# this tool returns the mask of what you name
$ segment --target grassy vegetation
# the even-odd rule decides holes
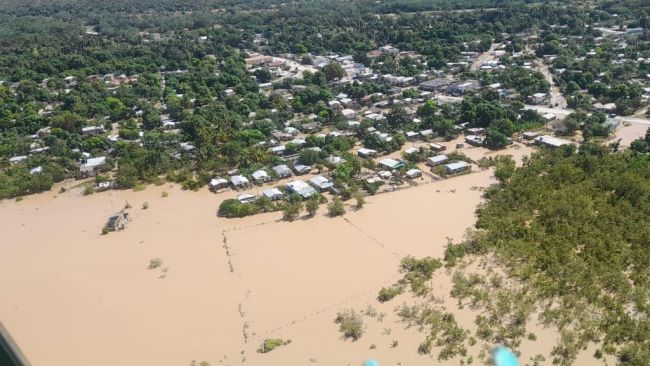
[[[467,254],[493,255],[493,260],[504,265],[507,271],[508,281],[493,273],[455,273],[453,295],[460,303],[482,309],[476,319],[478,338],[495,343],[507,341],[515,350],[525,336],[532,340],[537,337],[526,333],[526,323],[536,310],[539,314],[539,320],[543,325],[556,327],[560,333],[558,344],[552,349],[553,364],[572,365],[579,351],[596,342],[603,346],[595,356],[615,355],[621,365],[650,365],[649,305],[650,287],[648,245],[650,237],[650,161],[647,156],[630,153],[611,154],[606,147],[586,143],[577,154],[568,149],[535,153],[523,168],[512,171],[509,163],[504,164],[505,173],[501,180],[502,188],[485,191],[489,202],[480,208],[477,226],[480,230],[470,233],[462,244],[448,246],[445,258],[452,263]]]
[[[150,259],[149,266],[148,268],[150,269],[154,269],[158,268],[162,265],[163,261],[161,259],[156,257],[157,258],[154,258]]]
[[[290,339],[285,341],[286,340],[280,339],[265,339],[261,346],[260,347],[257,351],[259,353],[267,353],[272,351],[276,348],[281,346],[290,344],[292,342]]]
[[[144,202],[142,205],[142,209],[145,210],[149,208],[149,204],[148,202]]]
[[[95,192],[94,188],[91,186],[86,186],[82,192],[83,196],[86,196],[94,194]]]
[[[364,325],[362,317],[352,309],[348,309],[341,313],[338,313],[335,319],[335,323],[339,324],[340,328],[339,331],[344,335],[342,336],[346,339],[350,338],[354,341],[358,340],[363,335],[364,331]]]

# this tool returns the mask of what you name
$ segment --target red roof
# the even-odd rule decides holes
[[[372,56],[373,55],[378,55],[382,54],[382,51],[376,50],[370,52]]]

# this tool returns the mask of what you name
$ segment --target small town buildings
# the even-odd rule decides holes
[[[103,126],[88,126],[82,128],[82,135],[86,136],[89,135],[102,134],[106,131],[105,130]]]
[[[408,140],[414,140],[420,135],[418,132],[410,131],[409,131],[405,133],[405,134]]]
[[[442,151],[446,150],[447,147],[444,145],[436,143],[430,143],[429,146],[430,150],[440,152],[438,151]]]
[[[406,172],[406,176],[410,179],[414,179],[417,178],[422,177],[423,173],[421,170],[417,169],[412,169]]]
[[[288,178],[292,176],[293,174],[289,167],[286,165],[279,165],[272,168],[278,176],[281,179]]]
[[[316,191],[310,185],[303,181],[299,180],[294,181],[290,182],[286,185],[288,192],[298,194],[304,198],[308,198],[312,196]]]
[[[543,135],[536,138],[535,139],[535,144],[539,146],[543,146],[551,148],[557,148],[566,145],[571,144],[571,142],[547,135]]]
[[[250,186],[250,184],[249,180],[245,177],[241,175],[236,175],[231,177],[230,181],[235,188],[245,188]]]
[[[380,165],[392,170],[397,169],[398,169],[404,166],[404,165],[403,161],[396,160],[394,159],[388,158],[380,161],[379,164]]]
[[[16,156],[9,159],[9,162],[12,163],[17,163],[19,162],[27,159],[27,156],[25,155],[21,156]]]
[[[43,171],[43,170],[42,166],[37,166],[39,167],[32,168],[29,173],[31,175],[37,175],[42,173]]]
[[[343,164],[347,162],[346,160],[340,157],[334,156],[330,156],[324,160],[328,161],[327,162],[336,166]]]
[[[608,113],[612,112],[616,110],[616,104],[614,103],[609,103],[605,104],[599,103],[595,103],[592,107],[596,110]]]
[[[469,135],[465,137],[465,141],[469,144],[473,146],[479,147],[483,145],[483,142],[481,137],[476,135]]]
[[[551,113],[547,113],[541,116],[545,119],[545,120],[549,122],[555,120],[557,118],[555,114]]]
[[[452,84],[448,86],[447,91],[450,94],[457,95],[461,95],[473,90],[477,89],[480,84],[477,80],[468,80],[464,81],[458,82]]]
[[[363,158],[369,158],[376,157],[378,156],[378,152],[376,150],[364,148],[360,148],[357,153],[359,154],[357,155]]]
[[[412,148],[407,148],[404,152],[404,154],[410,154],[419,153],[420,151],[420,149],[415,147],[410,147]]]
[[[447,174],[455,174],[466,170],[469,168],[469,164],[463,161],[459,161],[459,162],[452,163],[445,165],[445,167]]]
[[[300,175],[309,173],[312,169],[312,167],[310,166],[305,165],[301,164],[297,164],[294,166],[294,170],[297,175]]]
[[[377,174],[383,179],[390,179],[392,177],[392,173],[389,171],[379,171]]]
[[[263,193],[264,197],[265,197],[272,201],[280,200],[284,198],[284,194],[279,189],[275,188],[269,188],[271,189],[266,189]]]
[[[443,90],[444,90],[448,87],[451,82],[450,80],[442,79],[433,79],[435,80],[426,81],[422,83],[419,85],[419,89],[424,91],[431,92],[437,92]]]
[[[448,161],[448,157],[445,155],[436,155],[438,156],[429,157],[426,162],[427,167],[428,166],[433,167],[446,163]]]
[[[275,146],[270,149],[272,153],[272,154],[280,156],[283,155],[286,151],[286,146],[284,145],[278,145],[280,146]]]
[[[540,135],[538,134],[540,133],[530,131],[522,134],[523,138],[526,140],[533,140]]]
[[[212,179],[211,180],[209,184],[209,189],[213,192],[217,193],[216,192],[221,189],[228,188],[228,182],[227,180],[220,177],[216,177]]]
[[[418,133],[425,139],[429,137],[434,135],[434,133],[432,129],[426,129],[428,130],[423,130]]]
[[[547,98],[547,94],[545,93],[536,93],[529,97],[532,104],[540,104],[545,102]]]
[[[343,109],[341,112],[343,116],[349,119],[352,119],[356,117],[356,111],[355,111],[351,109]]]
[[[95,158],[91,158],[87,159],[85,163],[80,166],[80,172],[89,174],[93,172],[94,172],[95,168],[105,163],[106,161],[106,157],[97,157]]]
[[[311,178],[309,182],[311,186],[312,186],[317,190],[322,193],[323,192],[329,191],[333,186],[334,185],[332,181],[322,176],[317,176],[312,178]]]
[[[467,132],[472,135],[482,135],[485,131],[485,129],[484,128],[474,127],[476,128],[471,128],[467,129]]]
[[[258,170],[251,174],[253,180],[258,184],[262,184],[266,182],[270,181],[270,177],[266,171],[262,170]]]
[[[249,203],[255,201],[256,197],[254,194],[248,193],[245,193],[241,194],[236,197],[239,202],[242,203]]]

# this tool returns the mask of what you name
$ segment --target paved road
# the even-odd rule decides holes
[[[540,59],[536,59],[535,63],[538,69],[545,77],[551,86],[550,99],[549,103],[557,107],[561,108],[567,106],[567,102],[557,86],[555,85],[553,80],[553,76],[549,70],[549,66],[544,64]]]
[[[474,71],[479,70],[482,65],[483,62],[486,61],[495,59],[495,57],[491,53],[495,51],[496,47],[500,46],[500,43],[493,43],[488,51],[487,51],[483,53],[474,61],[470,67],[470,70]]]

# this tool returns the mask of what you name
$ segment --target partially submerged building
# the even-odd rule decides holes
[[[433,167],[446,163],[448,161],[448,157],[445,155],[436,155],[438,156],[429,157],[426,162],[427,167],[428,166]]]
[[[455,174],[466,170],[469,169],[469,164],[463,161],[459,161],[459,162],[452,163],[445,165],[445,167],[447,174]]]
[[[303,181],[299,180],[295,180],[290,182],[286,185],[288,192],[298,194],[304,198],[308,198],[317,192],[310,185]]]
[[[229,185],[227,180],[220,177],[216,177],[210,181],[209,186],[210,190],[214,192],[216,192],[221,189],[228,188]]]
[[[284,198],[284,194],[279,189],[275,188],[271,188],[266,190],[263,192],[264,197],[265,197],[272,201],[280,200]]]
[[[323,192],[329,191],[334,185],[332,181],[322,176],[318,176],[311,178],[309,182],[315,189],[322,193]]]
[[[130,215],[125,212],[120,212],[109,217],[104,226],[110,231],[114,231],[121,230],[125,229],[127,224],[130,220]]]

